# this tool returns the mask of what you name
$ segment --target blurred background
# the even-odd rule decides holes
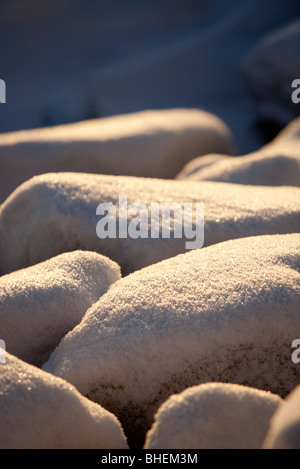
[[[199,108],[215,113],[225,121],[236,138],[239,153],[245,153],[256,149],[273,136],[281,128],[300,113],[300,105],[293,104],[290,98],[292,80],[300,77],[300,53],[299,32],[300,0],[113,0],[53,0],[49,1],[31,0],[0,0],[0,38],[2,47],[0,76],[6,83],[6,104],[0,104],[0,132],[49,126],[147,109],[160,109],[176,107]]]

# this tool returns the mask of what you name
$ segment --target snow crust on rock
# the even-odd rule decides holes
[[[191,387],[176,395],[172,395],[164,402],[155,415],[154,423],[146,436],[144,449],[261,449],[268,429],[270,420],[282,400],[279,396],[250,387],[226,383],[208,383]]]
[[[223,121],[213,114],[196,109],[147,110],[134,113],[95,119],[57,126],[12,132],[0,135],[0,163],[1,167],[0,184],[0,199],[4,200],[18,185],[35,175],[51,172],[65,171],[166,178],[173,178],[187,161],[201,154],[217,152],[233,154],[234,148],[233,136]]]
[[[296,119],[282,130],[274,140],[257,151],[249,154],[237,157],[228,157],[227,155],[215,154],[208,155],[196,158],[187,163],[177,176],[177,179],[200,181],[206,180],[228,182],[242,184],[273,186],[300,186],[300,118]]]
[[[196,182],[127,177],[123,176],[95,175],[80,173],[54,173],[35,177],[20,186],[6,201],[0,208],[0,270],[3,274],[32,265],[64,252],[80,249],[99,252],[117,262],[125,275],[129,273],[172,256],[186,252],[186,235],[179,238],[174,237],[174,211],[170,213],[171,224],[170,238],[162,237],[162,229],[169,224],[160,218],[160,230],[158,239],[151,235],[151,219],[149,215],[152,203],[179,204],[182,210],[184,203],[193,203],[194,226],[201,226],[195,221],[196,203],[204,203],[204,245],[206,246],[230,239],[267,234],[282,234],[300,231],[300,189],[293,187],[257,187],[215,182]],[[97,236],[96,227],[101,217],[95,213],[99,203],[112,203],[118,218],[119,195],[126,195],[128,207],[135,203],[144,203],[148,210],[148,237],[144,238],[119,237],[116,232],[116,238],[108,237],[101,239]],[[139,214],[131,212],[128,216],[128,224]]]
[[[115,281],[120,279],[120,267],[114,262],[99,254],[91,252],[76,251],[71,253],[65,253],[36,265],[0,277],[0,338],[5,341],[8,352],[29,363],[40,366],[48,359],[50,354],[59,343],[62,337],[80,322],[87,309],[103,295]]]
[[[122,428],[117,418],[105,409],[82,396],[71,384],[22,361],[7,352],[5,364],[1,364],[0,383],[0,412],[1,416],[0,437],[0,449],[124,449],[128,447]]]
[[[260,236],[228,241],[171,258],[133,273],[115,283],[105,296],[90,308],[79,325],[66,335],[43,368],[64,378],[75,385],[83,394],[99,403],[117,415],[126,429],[126,435],[134,440],[139,439],[151,424],[153,416],[159,406],[171,394],[182,391],[187,387],[211,381],[236,383],[270,391],[281,396],[287,394],[299,381],[299,368],[291,360],[291,340],[300,326],[299,306],[300,296],[300,234]]]
[[[264,449],[300,449],[300,387],[298,384],[286,398],[276,411],[272,417],[270,427],[264,443]]]

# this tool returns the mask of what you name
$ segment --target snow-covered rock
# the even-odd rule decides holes
[[[187,163],[177,176],[177,179],[185,179],[197,181],[207,180],[256,185],[270,185],[274,186],[285,185],[300,186],[300,117],[291,123],[283,130],[279,134],[274,140],[257,151],[240,157],[228,157],[227,155],[213,154],[196,158]]]
[[[114,262],[99,254],[91,252],[76,251],[71,253],[65,253],[37,265],[20,270],[4,276],[0,277],[0,338],[5,341],[7,351],[21,359],[37,366],[42,365],[49,357],[64,335],[79,323],[87,309],[101,297],[109,288],[111,284],[120,279],[120,267]]]
[[[0,208],[0,272],[4,274],[45,260],[63,252],[79,249],[99,252],[117,262],[125,274],[186,251],[187,237],[201,238],[200,224],[196,219],[196,203],[204,203],[204,245],[206,246],[230,239],[265,234],[282,234],[300,231],[300,189],[292,187],[273,188],[269,187],[255,187],[216,182],[197,182],[168,180],[69,173],[55,173],[35,177],[20,186],[6,201]],[[147,208],[146,237],[131,238],[126,232],[124,238],[120,237],[117,230],[114,237],[99,238],[96,229],[101,217],[96,211],[99,204],[110,203],[116,211],[117,225],[119,218],[119,195],[126,195],[128,210],[128,224],[135,223],[140,211],[131,208],[133,203],[143,203]],[[184,203],[192,204],[195,235],[184,232],[182,237],[174,237],[174,223],[175,213],[171,211],[170,217],[171,223],[170,238],[162,237],[162,230],[169,228],[169,223],[161,218],[159,237],[155,238],[151,231],[154,225],[151,221],[152,203],[179,204],[182,211]]]
[[[282,127],[300,115],[300,106],[293,102],[292,97],[293,93],[300,94],[297,90],[292,88],[293,81],[300,79],[300,62],[299,58],[300,42],[300,19],[288,24],[262,38],[250,53],[244,63],[244,69],[247,82],[257,105],[257,111],[260,119],[274,123]]]
[[[7,352],[5,364],[1,364],[0,381],[0,412],[1,416],[0,435],[0,449],[124,449],[128,447],[122,428],[117,418],[105,409],[82,396],[71,384],[22,361]]]
[[[1,169],[0,184],[0,199],[4,200],[18,185],[35,175],[49,172],[66,171],[150,177],[173,178],[187,161],[199,155],[216,152],[233,154],[234,148],[233,138],[227,126],[215,115],[195,109],[170,109],[157,111],[151,110],[128,114],[89,120],[65,125],[0,134],[0,165]]]
[[[115,283],[107,293],[88,310],[80,324],[64,337],[43,368],[62,377],[76,386],[79,391],[117,415],[126,429],[126,435],[134,441],[141,438],[151,423],[158,406],[170,395],[193,385],[214,381],[236,383],[270,391],[281,396],[293,389],[300,379],[299,369],[291,360],[291,340],[300,326],[299,306],[300,296],[300,234],[260,236],[228,241],[171,258],[133,273]]]
[[[264,449],[300,449],[300,386],[297,386],[286,398],[276,411],[272,417],[270,427],[264,443]]]
[[[271,393],[240,385],[224,383],[208,383],[188,388],[178,395],[173,395],[164,402],[155,415],[154,423],[146,436],[145,449],[261,449],[269,426],[270,419],[282,401],[280,397]]]

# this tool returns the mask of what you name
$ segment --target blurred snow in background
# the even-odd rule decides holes
[[[242,63],[251,51],[264,36],[294,20],[300,15],[300,0],[226,0],[152,0],[116,0],[112,2],[105,0],[53,0],[49,3],[36,0],[1,0],[0,5],[0,39],[2,47],[0,76],[7,83],[7,104],[0,107],[0,132],[53,125],[149,109],[161,109],[173,107],[197,107],[214,113],[221,117],[234,133],[241,153],[257,149],[266,141],[256,125],[257,116],[251,94],[245,79]]]

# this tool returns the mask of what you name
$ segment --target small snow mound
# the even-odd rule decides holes
[[[119,266],[108,258],[96,253],[84,251],[76,251],[69,253],[65,253],[39,264],[0,277],[0,338],[5,341],[8,352],[29,363],[40,366],[48,359],[50,354],[59,343],[62,337],[80,322],[87,309],[105,293],[113,283],[120,279],[121,275]]]
[[[127,443],[121,426],[117,418],[102,407],[90,401],[84,397],[70,384],[65,381],[24,362],[7,353],[5,364],[1,364],[0,383],[0,412],[1,416],[0,437],[0,449],[127,449]]]
[[[188,388],[178,395],[173,395],[164,402],[155,415],[154,423],[146,436],[144,449],[261,449],[272,416],[282,400],[280,397],[271,393],[244,386],[225,383],[208,383]]]

